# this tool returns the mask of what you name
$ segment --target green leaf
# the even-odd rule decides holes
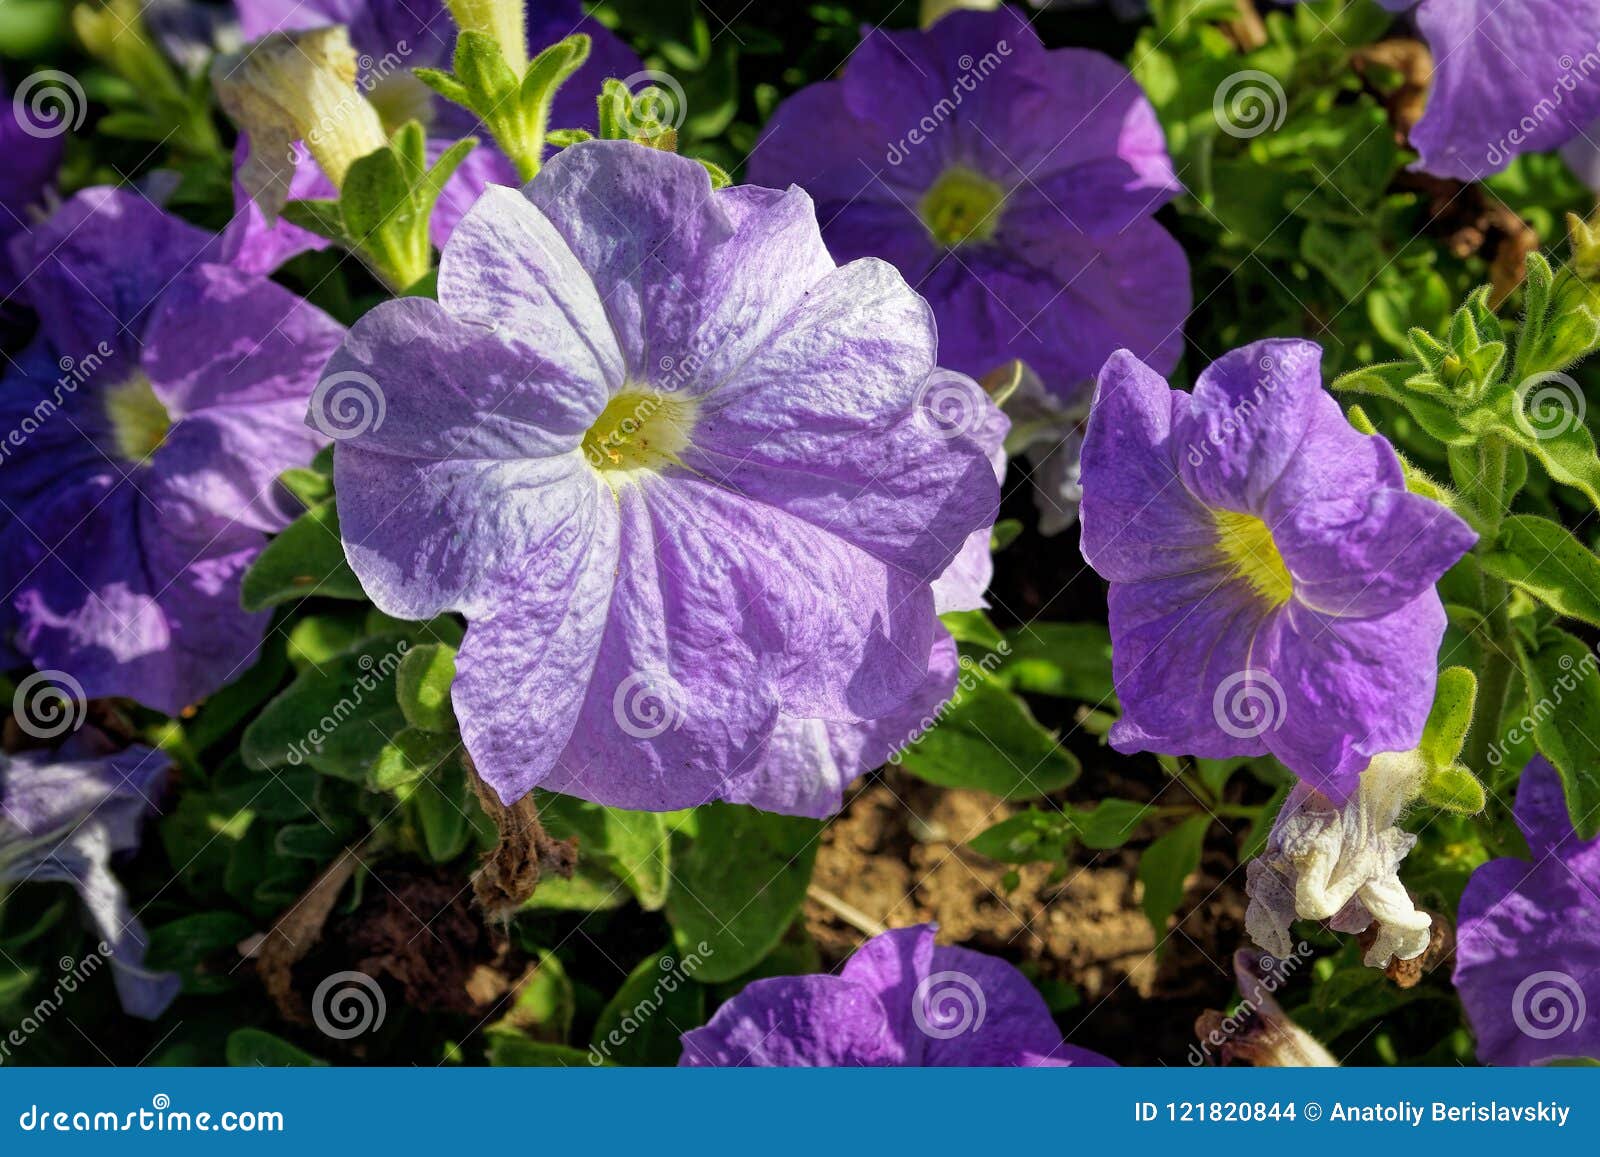
[[[697,978],[707,984],[732,979],[755,965],[777,944],[800,910],[813,870],[822,824],[818,821],[763,812],[739,805],[715,803],[694,810],[694,837],[682,829],[673,842],[674,878],[664,907],[679,955],[697,954],[703,961]]]
[[[1459,756],[1472,724],[1477,691],[1477,679],[1469,669],[1457,666],[1448,668],[1439,674],[1435,699],[1425,726],[1420,746],[1421,754],[1430,768],[1443,769],[1450,767]]]
[[[340,206],[350,245],[393,290],[402,290],[424,277],[432,268],[432,250],[428,232],[429,213],[413,194],[413,188],[426,179],[420,168],[408,172],[408,152],[413,152],[422,128],[412,120],[397,133],[392,144],[357,159],[350,166],[341,189]]]
[[[966,845],[980,854],[1004,863],[1053,862],[1063,860],[1076,841],[1077,834],[1070,815],[1029,808],[996,824],[969,840]]]
[[[398,703],[407,720],[413,727],[436,732],[453,732],[457,730],[451,699],[451,685],[455,676],[455,649],[442,644],[420,644],[407,652],[396,674],[396,695]]]
[[[995,676],[1013,690],[1025,693],[1058,696],[1092,704],[1115,704],[1109,630],[1104,623],[1068,623],[1036,622],[1011,634],[1006,640],[1010,649]]]
[[[1107,850],[1121,846],[1133,836],[1138,826],[1153,809],[1152,805],[1141,804],[1119,799],[1105,799],[1091,809],[1074,811],[1074,819],[1080,839],[1086,847],[1097,850]]]
[[[282,219],[327,240],[342,244],[349,243],[349,234],[345,225],[339,201],[326,199],[289,200],[283,207],[280,214]]]
[[[992,623],[982,610],[950,612],[940,616],[941,621],[957,643],[977,645],[991,651],[1002,649],[1006,642],[1004,634]]]
[[[345,556],[335,504],[329,499],[307,511],[271,540],[244,575],[241,585],[241,602],[245,611],[255,611],[310,596],[355,600],[367,598]]]
[[[412,791],[409,802],[422,830],[428,856],[434,863],[447,863],[465,851],[473,833],[472,811],[480,810],[467,784],[464,770],[458,762],[445,764],[433,775],[419,782]]]
[[[255,1028],[239,1028],[228,1035],[225,1050],[227,1064],[234,1067],[326,1067],[326,1062],[267,1031]]]
[[[660,952],[644,959],[629,975],[598,1016],[591,1041],[592,1049],[611,1063],[626,1066],[676,1066],[682,1051],[680,1034],[704,1024],[707,1016],[705,988],[693,979],[695,972],[673,952]]]
[[[1557,769],[1564,786],[1569,812],[1580,839],[1590,840],[1600,833],[1600,748],[1592,737],[1594,720],[1600,719],[1600,686],[1594,654],[1579,638],[1553,629],[1541,636],[1541,646],[1529,658],[1523,669],[1529,688],[1529,715],[1534,719],[1534,743]]]
[[[520,1033],[529,1039],[554,1043],[565,1043],[570,1035],[577,1004],[574,987],[558,957],[548,950],[539,950],[537,965],[519,981],[512,1005],[505,1015],[487,1031],[506,1030]]]
[[[153,971],[176,971],[183,976],[183,992],[193,995],[213,995],[236,987],[241,979],[224,967],[211,972],[202,970],[212,959],[225,953],[236,960],[235,947],[255,931],[254,923],[236,912],[222,911],[197,912],[151,929],[149,933],[149,949],[143,966]]]
[[[396,733],[380,751],[369,773],[367,787],[380,792],[395,791],[433,774],[447,761],[461,752],[461,742],[458,735],[426,731],[416,727],[408,727]]]
[[[1166,940],[1168,919],[1180,908],[1184,895],[1185,881],[1199,866],[1205,838],[1211,822],[1210,816],[1197,816],[1186,820],[1154,841],[1141,855],[1137,875],[1143,887],[1142,907],[1155,932],[1158,942]]]
[[[395,700],[394,674],[411,643],[406,634],[395,632],[371,636],[352,649],[300,672],[292,684],[264,708],[243,734],[241,753],[247,766],[259,769],[306,764],[326,774],[365,784],[383,748],[407,723]]]
[[[1081,768],[1075,756],[1057,741],[1056,735],[1039,724],[1026,704],[977,664],[963,664],[955,696],[938,716],[936,724],[900,755],[899,762],[910,772],[937,786],[984,790],[1006,799],[1034,798],[1061,789],[1076,780]]]
[[[1483,570],[1513,585],[1567,617],[1600,627],[1600,559],[1560,524],[1538,516],[1519,514],[1506,517],[1494,543],[1476,557]]]
[[[642,907],[649,911],[660,910],[666,900],[669,885],[672,842],[667,814],[608,808],[571,797],[541,792],[535,801],[544,827],[554,839],[578,838],[582,859],[605,869],[628,887]]]
[[[500,1030],[486,1033],[489,1041],[488,1056],[489,1065],[497,1067],[554,1067],[587,1068],[595,1064],[590,1053],[565,1045],[536,1041],[514,1032]]]
[[[1487,806],[1486,792],[1480,781],[1466,767],[1457,764],[1429,770],[1421,792],[1421,802],[1438,809],[1465,816],[1477,815]]]

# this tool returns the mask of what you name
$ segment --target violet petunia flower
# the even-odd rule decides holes
[[[294,31],[340,24],[348,26],[351,45],[359,55],[358,84],[390,133],[411,119],[420,119],[427,133],[430,161],[459,139],[475,135],[480,141],[443,189],[430,221],[431,237],[441,250],[460,218],[490,183],[516,185],[516,171],[472,113],[432,92],[411,73],[415,68],[450,68],[458,28],[442,0],[235,0],[245,38],[252,41],[276,31]],[[590,57],[557,92],[549,127],[597,130],[597,98],[607,77],[631,78],[644,67],[635,53],[613,33],[585,14],[579,0],[533,0],[526,15],[529,57],[576,32],[591,37]],[[297,254],[327,248],[329,241],[281,220],[269,221],[236,181],[235,197],[238,220],[228,234],[239,266],[267,273]],[[331,198],[338,195],[309,153],[299,152],[287,193],[293,199]],[[237,163],[248,157],[249,140],[240,140]]]
[[[0,378],[0,639],[19,656],[73,677],[88,697],[127,696],[172,715],[220,687],[252,662],[270,616],[240,609],[240,579],[271,533],[285,527],[299,505],[276,481],[282,470],[306,463],[327,438],[304,424],[305,408],[324,362],[343,336],[342,327],[277,284],[210,261],[214,239],[129,192],[100,188],[80,192],[28,238],[29,298],[40,316],[40,333]]]
[[[1085,558],[1110,585],[1109,600],[1115,683],[1125,713],[1109,734],[1115,749],[1226,758],[1270,753],[1336,804],[1344,803],[1373,754],[1415,748],[1433,700],[1445,612],[1433,584],[1476,540],[1470,528],[1446,507],[1408,491],[1399,460],[1386,439],[1358,434],[1320,383],[1321,347],[1302,341],[1269,339],[1226,354],[1201,373],[1192,394],[1172,390],[1158,374],[1124,350],[1110,359],[1100,376],[1083,449],[1082,547]]]
[[[1126,69],[1109,57],[1083,49],[1046,50],[1021,13],[1005,7],[995,12],[950,12],[926,31],[868,32],[839,79],[806,87],[779,106],[748,163],[752,181],[765,185],[799,184],[814,197],[830,250],[840,262],[868,255],[890,260],[930,303],[939,322],[942,364],[975,377],[1020,357],[1063,399],[1081,398],[1108,354],[1128,347],[1166,372],[1178,362],[1191,295],[1183,249],[1151,215],[1180,191],[1154,110]]]
[[[1499,858],[1478,867],[1469,880],[1459,907],[1454,982],[1475,1033],[1479,1059],[1494,1065],[1532,1065],[1559,1059],[1600,1058],[1600,914],[1600,839],[1583,842],[1576,836],[1559,775],[1543,757],[1535,757],[1524,770],[1516,793],[1515,816],[1529,846],[1531,859]]]
[[[775,767],[774,735],[785,718],[860,725],[892,715],[927,688],[937,630],[932,587],[976,529],[992,525],[999,500],[994,468],[978,440],[933,423],[920,404],[935,363],[935,331],[925,303],[882,261],[834,265],[803,192],[736,187],[713,193],[704,167],[689,159],[623,142],[591,142],[561,151],[521,193],[492,187],[459,225],[441,259],[437,301],[411,297],[379,306],[359,322],[330,364],[330,377],[370,383],[386,415],[337,442],[334,473],[347,557],[378,607],[406,619],[457,610],[469,620],[452,694],[465,742],[480,774],[509,803],[537,786],[614,806],[663,811],[721,798],[819,816],[838,808],[841,786],[811,769]]]
[[[1114,1062],[1092,1051],[1066,1043],[1037,990],[1014,966],[993,956],[963,948],[935,945],[935,925],[927,924],[884,932],[862,945],[837,975],[807,975],[756,980],[723,1005],[706,1026],[684,1033],[680,1067],[1110,1067]]]
[[[37,882],[64,882],[74,885],[101,942],[96,954],[107,957],[124,1010],[135,1016],[154,1020],[177,995],[181,979],[174,974],[154,974],[142,967],[147,941],[112,870],[112,857],[138,849],[143,821],[153,810],[169,762],[162,754],[140,745],[111,755],[98,754],[82,732],[58,753],[34,751],[0,756],[0,886]]]
[[[1551,150],[1577,138],[1600,112],[1600,74],[1589,64],[1600,43],[1600,0],[1397,0],[1378,0],[1387,10],[1410,13],[1433,58],[1434,69],[1422,119],[1411,129],[1410,142],[1420,155],[1417,167],[1437,176],[1473,181],[1503,170],[1518,154]]]
[[[15,238],[31,229],[60,162],[66,125],[50,118],[65,115],[65,105],[49,100],[42,89],[23,90],[14,101],[12,92],[0,75],[0,156],[6,159],[0,167],[0,316],[17,306],[17,288],[25,269],[17,269],[11,251]],[[32,101],[44,101],[36,115]]]

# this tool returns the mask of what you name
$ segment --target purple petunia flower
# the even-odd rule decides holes
[[[0,74],[0,155],[6,162],[0,168],[0,314],[15,304],[13,296],[24,270],[16,269],[10,251],[15,238],[33,226],[33,213],[40,206],[46,189],[54,179],[63,149],[62,129],[34,120],[28,112],[26,102],[14,103],[11,91]],[[60,115],[59,105],[52,115]]]
[[[1420,155],[1417,167],[1435,175],[1473,181],[1503,170],[1518,154],[1554,149],[1578,136],[1600,112],[1600,74],[1586,63],[1600,47],[1600,0],[1390,0],[1379,2],[1394,13],[1413,11],[1413,18],[1433,57],[1434,69],[1422,119],[1411,129],[1410,142]]]
[[[1187,260],[1180,246],[1150,215],[1180,191],[1154,111],[1129,73],[1111,58],[1081,48],[1046,51],[1022,14],[1006,7],[992,12],[954,11],[923,32],[868,32],[839,79],[810,86],[780,105],[749,162],[751,180],[766,185],[799,184],[815,198],[829,248],[840,261],[871,255],[891,261],[929,301],[940,324],[942,363],[977,377],[1016,357],[1026,362],[1064,399],[1084,392],[1108,354],[1126,346],[1166,371],[1177,363],[1190,296]]]
[[[1320,347],[1305,341],[1269,340],[1228,353],[1201,373],[1192,394],[1171,390],[1158,374],[1125,351],[1113,356],[1100,375],[1083,450],[1082,548],[1086,560],[1108,581],[1115,682],[1124,713],[1109,735],[1115,749],[1223,758],[1271,753],[1335,803],[1343,803],[1372,755],[1416,747],[1433,700],[1445,613],[1433,584],[1476,540],[1470,528],[1447,508],[1408,491],[1399,461],[1387,440],[1353,430],[1320,382]]]
[[[776,768],[775,734],[786,719],[859,725],[893,715],[927,687],[937,631],[932,584],[999,505],[994,469],[978,440],[935,423],[920,405],[935,364],[935,331],[925,303],[883,262],[833,263],[805,194],[744,187],[714,191],[696,161],[622,142],[588,142],[560,152],[521,194],[492,187],[457,228],[441,259],[437,302],[412,297],[382,305],[363,318],[330,364],[330,374],[367,382],[382,395],[386,418],[338,442],[334,471],[347,557],[380,609],[410,619],[458,610],[469,620],[452,694],[465,741],[481,775],[509,802],[538,786],[615,806],[664,810],[721,798],[814,815],[836,809],[841,787],[816,770]]]
[[[272,533],[286,525],[298,506],[275,480],[284,469],[307,462],[326,438],[304,425],[305,407],[323,364],[343,335],[342,327],[277,284],[208,261],[214,239],[128,192],[93,188],[75,196],[27,239],[28,295],[41,320],[40,334],[0,379],[0,639],[40,666],[66,672],[91,696],[127,696],[172,714],[220,687],[252,661],[270,616],[240,609],[240,578]]]
[[[1528,844],[1532,859],[1498,858],[1478,867],[1468,882],[1459,909],[1454,981],[1477,1038],[1478,1057],[1493,1065],[1530,1065],[1558,1059],[1600,1058],[1600,888],[1600,839],[1583,842],[1576,837],[1558,773],[1543,757],[1535,757],[1524,770],[1518,788],[1514,814]]]
[[[348,26],[351,44],[359,55],[359,85],[390,132],[411,119],[420,119],[427,131],[430,161],[463,137],[478,136],[479,143],[444,187],[429,224],[431,235],[441,250],[457,222],[490,183],[516,185],[516,171],[472,113],[436,95],[412,75],[414,68],[450,68],[458,28],[442,0],[235,0],[246,39],[254,40],[276,31],[292,31],[342,24]],[[582,32],[592,39],[589,59],[556,93],[549,127],[597,130],[597,101],[602,83],[607,77],[630,78],[644,67],[638,57],[617,36],[584,13],[580,0],[533,0],[526,15],[529,57],[570,35]],[[240,217],[229,238],[237,250],[236,265],[267,273],[297,254],[327,248],[327,240],[283,221],[270,221],[236,183],[236,208]],[[337,193],[309,154],[300,152],[287,193],[291,199],[332,198]],[[242,164],[248,154],[249,142],[241,139],[237,161]]]
[[[97,752],[87,732],[77,734],[59,754],[35,751],[0,756],[0,883],[67,882],[75,886],[102,942],[98,952],[108,958],[123,1007],[129,1014],[154,1020],[178,994],[181,979],[173,974],[153,974],[142,968],[147,939],[111,869],[112,856],[138,849],[142,824],[161,788],[168,759],[148,747],[135,746],[110,756]]]
[[[1039,992],[1012,964],[969,949],[935,945],[935,925],[926,924],[882,933],[861,946],[837,975],[809,975],[756,980],[722,1006],[707,1025],[683,1034],[682,1067],[1023,1067],[1110,1066],[1109,1058],[1065,1042]]]

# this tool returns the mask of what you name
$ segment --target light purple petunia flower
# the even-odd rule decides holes
[[[1503,170],[1518,154],[1551,150],[1579,136],[1600,111],[1600,73],[1583,63],[1600,48],[1600,0],[1397,0],[1378,0],[1386,9],[1398,13],[1410,12],[1433,57],[1434,69],[1422,119],[1411,129],[1410,142],[1420,155],[1417,167],[1438,176],[1472,181]]]
[[[780,105],[749,162],[750,179],[764,185],[799,184],[816,200],[830,250],[841,262],[870,255],[890,260],[931,303],[940,326],[942,364],[978,377],[1015,357],[1026,362],[1064,399],[1082,395],[1109,353],[1126,346],[1168,371],[1182,353],[1182,325],[1192,300],[1183,249],[1150,215],[1180,191],[1154,110],[1126,69],[1107,56],[1081,49],[1046,50],[1021,13],[1006,7],[995,12],[951,12],[924,32],[869,31],[839,79],[809,86]]]
[[[491,187],[458,227],[441,259],[437,302],[413,297],[381,305],[354,326],[329,375],[366,375],[385,403],[385,419],[338,442],[334,470],[347,556],[379,608],[408,619],[457,610],[469,620],[452,694],[466,744],[481,774],[509,802],[538,786],[615,806],[666,810],[722,798],[815,815],[838,807],[840,786],[816,770],[775,768],[774,734],[786,719],[859,725],[893,715],[927,689],[937,631],[932,587],[975,530],[994,523],[999,487],[982,444],[931,420],[920,404],[935,363],[935,331],[926,304],[883,262],[833,263],[805,194],[739,186],[714,193],[696,161],[622,142],[588,142],[560,152],[522,193]]]
[[[1026,1067],[1109,1066],[1115,1063],[1097,1053],[1065,1043],[1041,995],[1014,966],[993,956],[963,948],[935,945],[935,925],[927,924],[884,932],[862,945],[837,975],[807,975],[756,980],[722,1006],[707,1025],[683,1034],[682,1067]]]
[[[48,124],[31,119],[25,101],[20,109],[0,74],[0,156],[5,159],[0,168],[0,315],[17,305],[15,295],[23,270],[16,269],[11,251],[14,239],[31,228],[47,188],[54,179],[63,151],[63,136]],[[58,116],[61,108],[58,104],[54,111]]]
[[[135,746],[111,755],[101,754],[87,732],[78,734],[58,753],[35,751],[0,756],[0,883],[65,882],[76,887],[110,964],[123,1008],[132,1015],[154,1020],[177,995],[181,979],[173,974],[155,974],[142,968],[147,939],[112,871],[112,856],[138,849],[143,819],[154,810],[168,764],[166,757],[148,747]]]
[[[444,187],[429,224],[434,243],[442,249],[457,222],[490,183],[516,185],[516,170],[469,111],[436,95],[411,74],[418,67],[450,69],[457,28],[442,0],[235,0],[245,37],[250,41],[277,31],[291,31],[345,24],[359,59],[361,88],[390,132],[412,118],[420,119],[427,131],[430,161],[463,137],[478,136],[479,143]],[[638,56],[612,32],[585,14],[579,0],[532,0],[527,9],[527,38],[530,56],[577,32],[592,38],[589,60],[557,91],[549,127],[597,130],[597,100],[605,78],[631,78],[643,68]],[[327,240],[281,220],[270,222],[236,182],[237,223],[228,233],[236,265],[266,273],[299,253],[327,248]],[[336,192],[308,153],[299,155],[288,192],[292,199],[333,198]],[[248,154],[248,140],[241,140],[236,160],[241,165]]]
[[[1476,1035],[1478,1058],[1493,1065],[1531,1065],[1559,1059],[1600,1058],[1600,906],[1600,839],[1583,842],[1576,837],[1558,773],[1543,757],[1535,757],[1524,770],[1518,788],[1514,815],[1529,845],[1531,859],[1499,858],[1480,866],[1468,881],[1459,910],[1454,981]]]
[[[287,524],[298,504],[275,480],[283,470],[306,462],[326,439],[303,422],[319,370],[344,334],[342,327],[280,286],[208,260],[214,238],[157,209],[135,193],[101,188],[79,193],[28,238],[29,298],[41,317],[40,333],[0,379],[0,639],[40,667],[65,671],[91,696],[127,696],[172,714],[220,687],[252,662],[270,616],[240,609],[240,578],[272,533]]]
[[[1302,341],[1269,339],[1226,354],[1201,373],[1192,394],[1172,390],[1160,376],[1126,351],[1113,355],[1101,374],[1083,449],[1082,549],[1086,560],[1109,582],[1115,682],[1124,713],[1109,735],[1115,749],[1222,758],[1270,753],[1336,803],[1343,803],[1373,754],[1415,748],[1432,704],[1445,614],[1433,584],[1476,540],[1470,528],[1447,508],[1408,491],[1399,460],[1386,440],[1355,431],[1320,382],[1321,347]]]

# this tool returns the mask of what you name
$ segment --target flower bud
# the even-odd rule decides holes
[[[449,10],[461,30],[481,33],[495,40],[500,47],[505,61],[519,80],[526,70],[528,62],[525,23],[525,12],[523,0],[446,0]]]
[[[242,52],[217,59],[211,74],[222,107],[250,140],[250,156],[238,173],[244,188],[269,217],[275,217],[286,201],[301,141],[335,187],[341,187],[352,162],[385,146],[388,141],[377,113],[356,87],[357,58],[342,25],[309,30],[273,33],[246,46]]]
[[[1429,768],[1420,753],[1416,751],[1376,755],[1361,777],[1360,787],[1342,808],[1303,783],[1290,795],[1272,830],[1265,849],[1247,868],[1247,929],[1253,940],[1273,956],[1287,955],[1291,944],[1290,926],[1296,918],[1327,921],[1338,932],[1359,933],[1376,924],[1376,935],[1364,958],[1368,967],[1386,967],[1392,959],[1410,960],[1422,954],[1428,946],[1432,918],[1417,909],[1398,877],[1399,867],[1417,839],[1397,826],[1400,815],[1424,788]]]
[[[1572,256],[1573,271],[1584,281],[1594,281],[1600,278],[1600,229],[1575,214],[1568,213],[1567,220]]]

